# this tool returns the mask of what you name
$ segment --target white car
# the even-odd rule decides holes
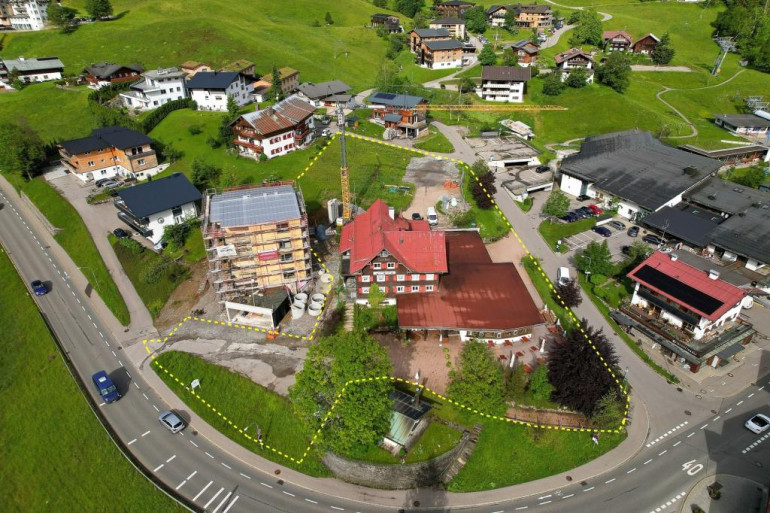
[[[165,427],[172,433],[177,433],[185,428],[186,426],[183,420],[178,417],[173,411],[166,411],[160,414],[159,419],[160,423]]]
[[[327,128],[326,128],[322,130],[321,135],[323,137],[327,137],[331,136],[331,131]]]
[[[745,427],[751,431],[756,434],[760,434],[769,429],[770,427],[770,417],[763,414],[756,414],[745,423]]]

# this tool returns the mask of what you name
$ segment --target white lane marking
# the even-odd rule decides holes
[[[153,405],[153,408],[156,409],[157,413],[158,412],[160,411],[156,405]]]
[[[152,431],[149,430],[147,431],[141,435],[143,437],[147,435]]]
[[[97,325],[96,324],[92,322],[93,327],[96,328],[97,328]]]
[[[113,356],[117,358],[117,356],[114,350],[112,350],[112,352]]]
[[[260,482],[260,484],[264,486],[272,489],[274,487],[270,485],[263,482]]]
[[[741,406],[739,405],[743,404],[744,401],[743,400],[739,401],[737,404],[736,402],[736,406]]]
[[[126,372],[127,376],[131,379],[132,377],[128,371],[126,369]]]
[[[647,446],[645,447],[649,447],[653,445],[654,445],[674,432],[682,428],[688,424],[688,421],[684,421],[686,422],[681,423],[665,433],[654,440],[645,445]]]
[[[528,508],[528,506],[524,506],[522,507],[518,507],[514,509],[518,511],[520,510],[524,510]]]
[[[643,464],[645,465],[653,461],[654,460],[650,459],[646,461]]]
[[[605,481],[605,484],[608,484],[616,480],[616,478],[613,478],[607,481]]]
[[[106,403],[107,402],[103,402],[97,406],[101,407],[104,406]]]
[[[330,508],[341,511],[344,511],[344,508],[337,507],[335,506],[330,506]]]
[[[212,513],[216,513],[226,502],[232,494],[232,492],[228,492],[226,496],[224,498],[217,506],[212,512]]]
[[[170,463],[172,460],[176,458],[176,455],[172,455],[169,459],[166,460],[166,463]]]
[[[750,398],[754,396],[756,394],[752,393],[748,395],[747,398]]]
[[[197,470],[195,471],[193,471],[186,479],[186,480],[190,480],[191,478],[197,474]]]
[[[203,509],[206,510],[209,506],[221,493],[224,489],[223,487],[204,505]]]
[[[550,495],[543,496],[538,498],[538,500],[540,500],[552,497],[552,494],[548,494]]]
[[[236,502],[238,500],[239,496],[236,496],[232,501],[222,512],[223,513],[227,513],[230,509]]]
[[[295,494],[288,492],[284,490],[283,492],[282,490],[282,493],[290,496],[295,497]]]
[[[632,468],[634,469],[629,469],[631,470],[627,471],[627,474],[629,474],[635,471],[636,469],[637,468]]]
[[[687,438],[689,438],[695,435],[694,431],[692,434],[691,432],[688,436],[687,434]]]
[[[574,493],[572,494],[566,495],[561,498],[563,499],[567,499],[574,496],[575,495]]]
[[[673,444],[673,447],[675,447],[682,443],[681,441],[677,441],[677,442]]]
[[[213,459],[215,457],[209,453],[204,451],[204,453],[208,456]]]
[[[587,492],[592,490],[596,487],[589,487],[591,488],[584,489],[583,492]]]
[[[183,485],[187,483],[187,481],[185,478],[175,489],[175,490],[179,490]]]
[[[134,382],[135,387],[138,389],[140,389],[140,387],[137,382]]]
[[[667,450],[665,450],[661,452],[657,455],[660,456],[661,456],[667,452]]]
[[[726,414],[732,411],[732,408],[729,409],[724,412]]]
[[[129,441],[127,445],[129,445],[129,446],[136,442],[136,439],[131,440],[130,443]]]
[[[548,504],[552,502],[550,499],[549,501],[545,501],[540,503],[537,504],[539,505],[544,505]]]
[[[762,390],[766,387],[764,385],[760,387],[758,387],[758,390]]]
[[[198,447],[198,446],[194,441],[190,440],[190,443],[196,447]]]
[[[222,462],[221,461],[221,465],[225,467],[226,468],[231,469],[233,468],[228,465]]]
[[[210,481],[207,485],[205,485],[193,499],[192,498],[193,502],[197,500],[213,482],[214,481]]]
[[[104,338],[104,336],[100,330],[99,332],[98,332],[101,338]]]
[[[715,421],[719,420],[721,417],[721,415],[716,416],[714,419],[711,420]]]
[[[307,498],[303,499],[309,503],[318,504],[318,502]]]
[[[238,473],[245,478],[249,479],[250,481],[251,477],[243,473]]]
[[[160,465],[153,470],[153,472],[156,472],[161,469],[164,465],[165,464],[162,464]]]
[[[142,393],[142,394],[146,400],[150,400],[149,399],[145,393]]]
[[[705,424],[699,428],[701,430],[705,429],[708,425],[709,424]]]

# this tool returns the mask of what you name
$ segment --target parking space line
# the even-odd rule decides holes
[[[197,500],[206,490],[213,482],[214,481],[211,481],[203,487],[199,492],[192,500],[193,502]]]

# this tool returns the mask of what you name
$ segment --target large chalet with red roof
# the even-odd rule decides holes
[[[543,323],[543,318],[527,290],[515,266],[510,263],[493,263],[477,231],[454,231],[432,230],[425,220],[406,220],[378,199],[368,210],[343,227],[340,243],[342,258],[342,273],[351,294],[359,304],[368,304],[368,294],[375,283],[385,294],[385,302],[397,305],[399,326],[403,329],[418,331],[437,331],[443,336],[460,336],[461,340],[480,339],[500,343],[517,340],[532,334],[532,328]]]
[[[741,350],[751,339],[755,331],[752,326],[738,318],[747,292],[719,278],[719,273],[713,270],[705,271],[682,262],[675,253],[655,252],[627,275],[636,284],[630,306],[621,307],[621,311],[631,322],[626,323],[667,349],[672,358],[693,372],[697,372],[703,364],[715,367],[728,362],[728,358]]]

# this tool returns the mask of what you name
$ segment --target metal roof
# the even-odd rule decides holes
[[[434,24],[439,25],[465,25],[466,23],[465,21],[457,18],[451,17],[443,17],[445,18],[440,18],[429,22],[429,26]]]
[[[401,94],[377,92],[368,99],[370,104],[376,104],[406,108],[411,109],[426,100],[421,97]]]
[[[704,209],[685,204],[681,204],[674,207],[664,207],[658,211],[643,218],[642,224],[661,231],[668,235],[700,247],[706,247],[710,241],[709,234],[725,219],[715,213],[704,211]]]
[[[515,82],[525,82],[531,79],[532,68],[528,67],[500,66],[482,66],[482,80],[489,80]]]
[[[5,67],[11,72],[16,71],[20,73],[58,69],[63,70],[64,66],[58,57],[32,58],[20,58],[18,59],[12,59],[0,60],[0,64],[4,63]]]
[[[686,200],[714,210],[732,215],[746,210],[754,205],[770,205],[770,193],[761,191],[716,177],[710,177],[696,189],[685,195]]]
[[[240,74],[236,72],[199,71],[188,81],[187,86],[188,89],[207,89],[222,90],[226,89],[229,85],[238,80]]]
[[[174,173],[167,177],[149,181],[118,191],[118,195],[135,217],[140,218],[187,204],[201,199],[201,194],[189,181],[183,173]]]
[[[178,78],[185,77],[186,73],[183,72],[174,67],[169,68],[161,68],[145,71],[142,76],[152,79],[159,80],[173,78]]]
[[[223,227],[248,226],[279,222],[300,218],[301,214],[296,191],[289,185],[279,185],[227,191],[212,196],[210,202],[209,223],[218,223]]]
[[[448,50],[463,49],[463,43],[453,39],[449,40],[424,41],[423,44],[432,51]]]
[[[390,427],[389,431],[386,437],[402,446],[407,444],[413,428],[430,409],[430,405],[423,401],[416,405],[414,403],[414,397],[399,390],[394,390],[389,397],[393,402],[393,408],[391,416]]]
[[[331,95],[346,93],[351,90],[350,86],[339,80],[334,80],[316,84],[309,82],[303,83],[299,85],[299,91],[308,98],[313,100],[325,98]]]
[[[396,113],[391,113],[393,114],[386,114],[383,118],[385,122],[396,122],[396,123],[401,121],[402,117],[401,115]]]
[[[443,28],[433,29],[427,28],[429,29],[412,29],[420,38],[433,37],[449,37],[450,35],[449,31]]]
[[[770,264],[770,205],[763,205],[759,207],[749,207],[746,211],[731,217],[718,226],[711,234],[712,243],[739,255],[752,258],[766,264]]]
[[[143,67],[137,64],[131,65],[120,65],[105,61],[93,64],[84,69],[87,73],[96,77],[104,79],[108,78],[121,69],[124,68],[140,73],[144,71]]]
[[[770,120],[751,114],[716,114],[715,118],[737,128],[770,128]]]
[[[60,144],[69,154],[74,155],[85,153],[91,151],[96,151],[110,147],[114,147],[122,150],[154,143],[151,139],[141,132],[123,127],[107,127],[93,130],[92,135],[88,137],[62,142]]]

